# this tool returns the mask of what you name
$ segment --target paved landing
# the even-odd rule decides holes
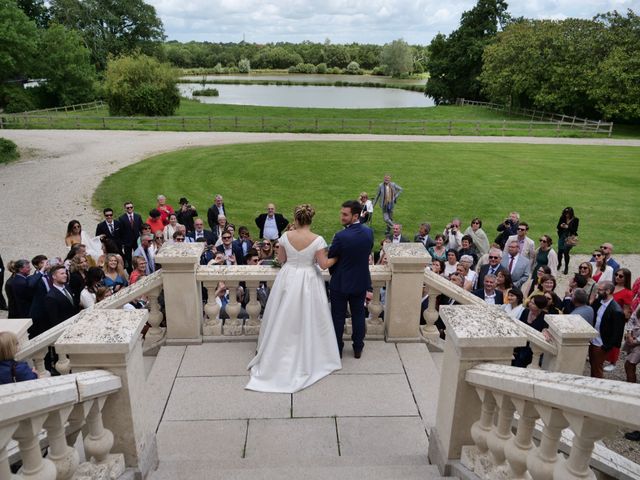
[[[439,382],[439,362],[433,358],[424,344],[397,344],[370,341],[367,345],[361,359],[355,359],[346,348],[342,369],[301,392],[293,394],[276,394],[252,392],[244,389],[249,377],[246,368],[255,351],[255,342],[214,343],[184,347],[163,347],[149,375],[155,386],[165,377],[165,404],[154,406],[154,411],[163,411],[157,431],[160,468],[152,478],[161,478],[192,462],[205,460],[229,471],[252,469],[253,464],[288,470],[310,466],[324,470],[339,461],[356,470],[364,465],[388,468],[427,468],[428,430],[434,424]]]

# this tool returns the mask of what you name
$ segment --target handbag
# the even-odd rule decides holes
[[[569,246],[573,247],[579,244],[579,240],[577,235],[570,235],[566,238],[565,243],[568,247]]]

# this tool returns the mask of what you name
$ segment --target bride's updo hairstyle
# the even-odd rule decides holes
[[[294,211],[294,219],[297,224],[301,226],[308,225],[312,224],[312,219],[315,214],[315,209],[311,205],[307,204],[303,204],[296,207]]]

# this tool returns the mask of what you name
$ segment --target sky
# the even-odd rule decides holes
[[[164,24],[167,39],[182,41],[238,42],[242,40],[259,43],[278,42],[300,42],[306,40],[323,43],[328,37],[332,43],[365,43],[384,44],[400,37],[411,44],[427,45],[438,32],[447,34],[456,29],[459,23],[461,13],[472,8],[477,0],[231,0],[145,0],[155,7]],[[640,0],[510,0],[508,4],[511,15],[516,17],[562,19],[570,17],[590,18],[597,14],[613,10],[624,12],[629,8],[640,15]]]

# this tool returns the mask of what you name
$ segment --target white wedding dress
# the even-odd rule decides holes
[[[286,232],[280,239],[280,248],[285,248],[287,260],[274,281],[264,313],[259,337],[257,354],[248,366],[251,372],[251,378],[245,389],[263,392],[292,393],[306,388],[334,371],[342,368],[324,281],[314,259],[316,252],[327,247],[325,240],[319,236],[303,250],[298,251],[289,243]]]

